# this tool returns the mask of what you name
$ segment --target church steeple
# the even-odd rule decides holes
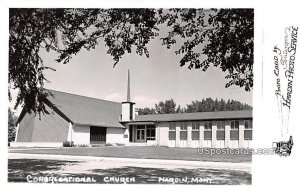
[[[128,70],[128,78],[127,91],[127,102],[128,102],[132,101],[130,99],[130,70]]]
[[[135,110],[134,105],[135,103],[131,101],[130,88],[130,70],[128,70],[128,74],[127,87],[127,100],[126,102],[122,102],[122,121],[130,121],[135,119]]]

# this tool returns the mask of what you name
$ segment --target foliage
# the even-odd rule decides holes
[[[89,147],[89,145],[85,144],[78,144],[73,146],[80,147]]]
[[[69,142],[71,141],[64,141],[63,143],[63,147],[73,147],[74,145],[73,141]]]
[[[218,100],[217,97],[214,101],[212,98],[205,98],[207,99],[203,99],[200,101],[196,100],[191,102],[191,103],[186,105],[186,107],[181,108],[180,104],[176,109],[176,104],[173,99],[167,100],[163,103],[162,101],[157,104],[155,104],[155,108],[139,108],[138,110],[138,114],[141,115],[145,115],[163,113],[183,113],[204,112],[225,111],[250,110],[252,110],[252,106],[248,105],[249,104],[244,104],[239,101],[233,100],[227,100],[227,103],[224,99]]]
[[[225,85],[227,87],[234,85],[245,88],[246,91],[250,91],[253,86],[253,52],[254,30],[254,9],[223,9],[217,10],[187,9],[173,9],[169,12],[163,14],[161,22],[167,22],[169,27],[174,28],[169,33],[167,37],[162,38],[163,44],[170,48],[172,45],[177,43],[176,37],[187,39],[179,49],[174,53],[179,54],[184,54],[180,62],[180,66],[183,66],[187,64],[189,69],[201,69],[205,71],[212,65],[221,68],[223,72],[229,73],[225,78],[231,80]]]
[[[224,99],[219,100],[217,99],[213,100],[212,98],[205,98],[207,99],[202,99],[202,101],[194,100],[191,104],[187,104],[187,107],[185,108],[185,112],[189,113],[194,112],[204,112],[223,111],[227,111],[246,110],[251,110],[252,108],[250,105],[241,103],[241,102],[234,100],[227,100],[227,102],[226,103]]]
[[[8,108],[8,142],[13,142],[15,140],[16,132],[15,124],[17,120],[17,118],[13,112],[12,112],[10,108]]]
[[[56,51],[59,55],[56,62],[67,64],[71,58],[83,49],[89,50],[93,49],[100,43],[104,43],[107,48],[107,53],[111,55],[115,62],[114,66],[119,62],[123,55],[134,52],[139,55],[149,57],[150,53],[147,48],[149,41],[159,36],[159,27],[166,27],[170,30],[167,36],[160,37],[162,44],[168,48],[177,43],[179,39],[185,40],[183,44],[175,53],[183,56],[180,62],[180,66],[188,65],[189,69],[195,68],[205,70],[212,65],[220,68],[229,74],[225,77],[230,80],[225,87],[236,85],[242,87],[249,92],[253,85],[252,67],[253,63],[253,29],[254,13],[253,9],[224,9],[216,10],[194,9],[70,9],[10,9],[9,18],[9,98],[11,88],[19,90],[17,97],[15,108],[26,105],[27,112],[42,113],[48,113],[45,107],[46,97],[51,96],[50,92],[44,89],[44,83],[48,81],[44,75],[44,71],[53,68],[45,67],[39,54],[41,49]]]
[[[175,113],[176,111],[176,104],[173,99],[169,99],[171,100],[165,100],[165,102],[162,102],[162,101],[157,104],[155,104],[155,107],[156,113],[162,114]]]
[[[155,104],[155,107],[153,108],[147,108],[149,107],[143,108],[138,108],[138,114],[141,115],[158,114],[163,114],[178,113],[182,113],[184,112],[184,108],[183,110],[180,105],[177,108],[175,101],[172,99],[168,99],[170,100],[160,101],[159,103]]]
[[[154,108],[150,108],[146,107],[147,108],[138,108],[138,115],[142,115],[155,114],[156,113]]]

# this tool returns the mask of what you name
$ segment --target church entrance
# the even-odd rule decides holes
[[[91,126],[90,129],[90,144],[105,144],[106,142],[106,127],[101,127]]]

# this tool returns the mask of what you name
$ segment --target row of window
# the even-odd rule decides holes
[[[204,123],[204,129],[207,130],[211,130],[212,128],[212,123],[211,121],[203,122],[195,121],[193,122],[179,122],[180,129],[183,130],[187,130],[189,123],[191,123],[192,129],[193,130],[199,130],[201,122],[202,123]],[[246,120],[240,121],[236,120],[234,121],[230,121],[230,125],[231,129],[239,129],[239,125],[243,123],[244,123],[245,129],[252,129],[252,121],[250,120]],[[217,129],[220,130],[225,130],[225,121],[217,121]],[[179,124],[175,122],[170,122],[169,125],[170,130],[175,130],[176,128],[176,124]]]
[[[238,140],[239,138],[239,126],[241,122],[244,122],[245,129],[244,132],[244,139],[247,140],[252,140],[252,122],[251,120],[247,120],[241,121],[236,120],[234,121],[230,121],[230,140]],[[181,122],[179,123],[180,127],[180,140],[187,140],[187,127],[189,123],[191,123],[192,129],[191,137],[192,135],[192,140],[199,140],[200,138],[200,124],[201,122]],[[219,140],[225,140],[225,121],[217,121],[217,126],[216,139]],[[212,140],[212,123],[213,122],[209,121],[207,122],[202,122],[203,124],[204,123],[204,140]],[[176,140],[176,123],[172,121],[169,125],[169,140]]]

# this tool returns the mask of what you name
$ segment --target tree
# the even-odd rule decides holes
[[[175,112],[176,113],[184,113],[184,108],[181,108],[181,106],[179,104]]]
[[[227,102],[223,99],[219,100],[217,98],[214,100],[211,98],[207,98],[200,101],[196,100],[191,102],[191,104],[187,104],[186,107],[182,107],[179,105],[176,109],[176,104],[174,100],[173,99],[162,101],[157,104],[155,104],[155,109],[146,107],[147,108],[141,108],[138,110],[140,115],[157,114],[157,113],[161,114],[166,113],[185,113],[204,112],[223,111],[227,111],[248,110],[252,110],[252,106],[249,105],[244,103],[244,104],[239,101],[229,99]]]
[[[253,67],[253,51],[254,29],[254,9],[223,9],[211,11],[195,9],[172,9],[171,12],[164,15],[162,20],[168,23],[168,26],[172,26],[173,30],[169,33],[167,37],[163,38],[163,42],[169,49],[171,45],[176,44],[176,37],[184,38],[187,39],[181,47],[181,48],[174,53],[184,55],[180,62],[181,67],[188,63],[188,69],[196,68],[205,71],[212,65],[221,68],[223,72],[227,71],[229,74],[225,77],[230,80],[225,87],[235,85],[240,87],[244,87],[247,92],[253,87],[253,75],[252,71]]]
[[[221,97],[220,104],[220,111],[225,111],[226,109],[226,103],[224,99],[222,98]],[[245,105],[247,105],[246,103]]]
[[[176,104],[174,100],[172,99],[168,99],[170,100],[160,101],[159,103],[155,104],[155,107],[153,108],[147,108],[149,107],[143,108],[139,108],[138,110],[138,114],[141,115],[158,114],[162,114],[179,113],[183,113],[185,109],[180,106],[176,107]]]
[[[165,100],[163,103],[162,101],[157,104],[155,104],[155,109],[157,113],[161,114],[165,114],[176,113],[177,109],[176,108],[176,104],[173,99],[169,99],[171,100]]]
[[[17,118],[11,110],[12,109],[8,108],[8,142],[11,142],[15,140],[16,132],[15,125]]]
[[[154,109],[153,108],[149,108],[148,107],[144,108],[139,108],[138,111],[138,115],[144,115],[155,114],[156,113]]]
[[[9,98],[11,88],[20,90],[17,96],[15,108],[26,105],[27,112],[48,113],[45,107],[46,97],[51,96],[50,92],[44,89],[44,83],[48,81],[44,75],[44,70],[53,69],[45,67],[39,53],[42,48],[48,51],[56,51],[59,55],[56,61],[65,64],[82,49],[92,50],[100,43],[104,43],[107,47],[107,53],[111,55],[115,61],[114,66],[119,62],[123,55],[134,52],[139,55],[149,57],[150,53],[147,48],[149,41],[159,36],[159,26],[165,26],[170,30],[167,36],[160,37],[162,44],[168,48],[177,43],[180,38],[184,40],[183,45],[174,53],[183,55],[179,66],[188,65],[189,69],[201,69],[205,71],[212,65],[220,68],[229,74],[225,78],[230,80],[225,87],[236,85],[242,87],[249,92],[253,85],[252,67],[253,63],[253,29],[254,13],[253,9],[208,9],[170,9],[166,10],[160,9],[10,9],[9,18]]]
[[[191,104],[187,104],[186,109],[185,107],[185,112],[189,113],[194,112],[203,112],[222,111],[227,111],[246,110],[251,110],[252,108],[250,105],[241,103],[241,102],[233,100],[229,100],[228,99],[227,104],[224,99],[218,100],[217,97],[214,101],[212,98],[205,98],[207,99],[202,99],[202,101],[201,102],[197,100],[191,102]]]

